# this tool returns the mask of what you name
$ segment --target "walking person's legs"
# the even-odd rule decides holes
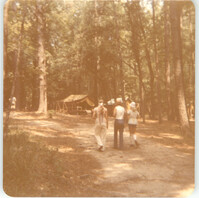
[[[131,125],[129,129],[130,129],[130,137],[132,144],[134,143],[137,148],[139,145],[137,141],[136,128],[138,126],[134,125]]]
[[[118,133],[117,135],[118,131],[118,126],[117,121],[115,121],[114,126],[114,148],[117,148],[118,144],[117,142],[119,141],[117,140],[118,138]]]
[[[120,123],[119,132],[119,149],[123,149],[123,138],[124,124],[122,123]]]
[[[137,141],[137,136],[135,132],[133,135],[135,144],[137,148],[139,145],[139,143]]]
[[[101,137],[101,126],[97,125],[95,128],[95,137],[98,145],[98,149],[100,149],[100,151],[103,147],[103,143]]]
[[[105,149],[106,143],[106,138],[107,130],[106,126],[103,126],[101,130],[101,138],[103,146],[102,151],[106,150]]]
[[[132,124],[127,125],[129,126],[130,140],[130,146],[133,146],[134,142],[133,132],[133,128]]]

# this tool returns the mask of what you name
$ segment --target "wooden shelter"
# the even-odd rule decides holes
[[[58,101],[56,103],[56,111],[67,113],[74,114],[86,114],[87,110],[91,110],[95,105],[93,101],[87,96],[89,95],[71,95],[66,98]]]

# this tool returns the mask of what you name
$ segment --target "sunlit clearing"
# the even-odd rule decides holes
[[[160,133],[161,136],[174,139],[184,139],[180,136],[175,134],[164,133]]]

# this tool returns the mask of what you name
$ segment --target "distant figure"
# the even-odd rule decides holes
[[[126,108],[125,106],[126,110],[126,111],[130,110],[130,104],[131,102],[129,97],[127,97],[125,98],[125,102]]]
[[[114,148],[118,148],[118,130],[119,132],[119,149],[122,149],[123,147],[123,139],[124,123],[125,109],[122,105],[122,98],[117,98],[116,101],[116,105],[114,109],[114,113],[113,114],[115,118],[114,129]]]
[[[187,110],[188,118],[190,119],[194,118],[194,106],[192,102],[187,105]]]
[[[116,100],[112,99],[108,101],[107,104],[108,116],[111,116],[112,118],[113,114],[113,110],[115,105],[115,101]]]
[[[138,122],[137,119],[139,115],[139,111],[138,113],[135,102],[132,102],[130,105],[130,110],[127,111],[128,117],[128,123],[130,135],[130,146],[134,146],[134,144],[137,148],[139,144],[138,145],[136,134],[136,130]]]
[[[15,110],[16,108],[16,97],[11,97],[13,98],[9,98],[9,99],[11,106],[11,110]]]
[[[98,107],[94,108],[93,114],[93,118],[96,118],[95,127],[95,135],[98,146],[98,150],[100,151],[104,151],[105,150],[106,136],[107,131],[108,127],[108,119],[107,110],[104,106],[103,100],[99,100],[99,104]]]

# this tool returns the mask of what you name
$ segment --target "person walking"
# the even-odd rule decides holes
[[[136,130],[138,122],[137,119],[139,115],[139,111],[138,113],[135,102],[132,102],[130,105],[130,110],[127,111],[128,119],[128,124],[130,135],[130,146],[134,146],[138,147],[139,145],[137,141]]]
[[[104,106],[103,100],[99,100],[99,104],[98,107],[94,108],[93,113],[93,118],[96,118],[95,125],[95,136],[98,146],[98,150],[101,151],[105,151],[106,135],[108,127],[108,119],[107,110]]]
[[[114,113],[113,114],[115,118],[114,127],[114,148],[118,148],[118,130],[119,132],[119,149],[123,149],[123,139],[124,123],[125,109],[122,105],[122,98],[117,98],[116,101],[116,105],[114,109]]]

